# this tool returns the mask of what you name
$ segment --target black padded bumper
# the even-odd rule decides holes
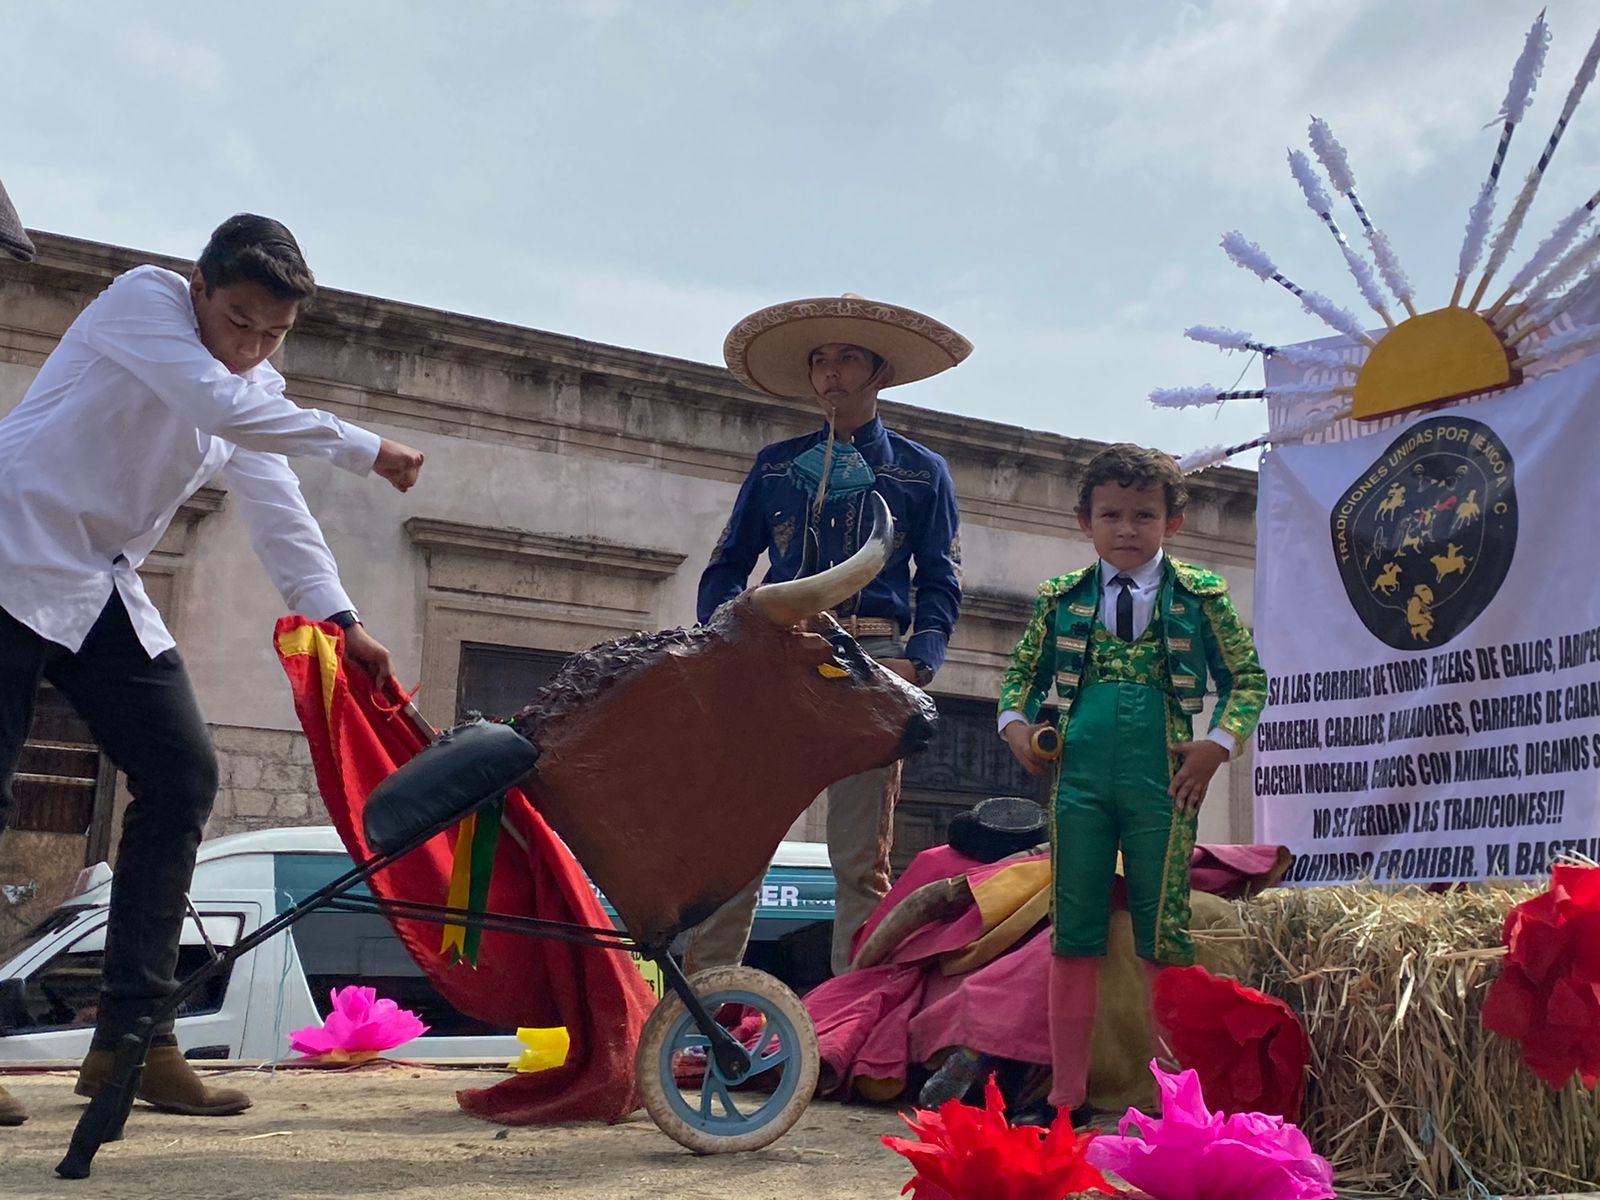
[[[364,807],[365,840],[371,852],[383,854],[400,850],[425,833],[459,821],[502,794],[534,770],[539,756],[537,748],[508,725],[478,720],[449,730],[374,788]]]

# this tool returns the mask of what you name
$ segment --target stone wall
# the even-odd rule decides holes
[[[0,962],[8,957],[27,930],[44,917],[68,894],[83,865],[83,838],[69,835],[31,831],[9,830],[0,841]]]
[[[416,446],[429,456],[421,484],[404,495],[316,460],[295,460],[302,488],[369,630],[389,647],[404,685],[423,684],[418,707],[437,725],[455,716],[464,646],[565,654],[629,632],[693,622],[697,579],[758,447],[817,427],[810,407],[752,394],[720,368],[325,288],[278,358],[292,397]],[[142,572],[182,651],[224,764],[222,786],[209,834],[325,821],[270,631],[285,607],[252,552],[238,498],[221,477],[185,509]],[[1074,480],[1099,445],[1080,439],[885,402],[885,422],[947,457],[960,502],[968,600],[934,693],[942,700],[992,704],[1008,654],[1025,622],[1039,581],[1089,562],[1093,553],[1070,519]],[[73,317],[120,271],[150,260],[188,271],[178,260],[53,235],[40,235],[34,264],[0,262],[0,413],[12,407]],[[1253,586],[1255,478],[1224,467],[1197,477],[1187,525],[1172,549],[1181,557],[1223,570],[1248,624]],[[1248,840],[1252,831],[1248,754],[1217,776],[1201,820],[1204,841]],[[796,821],[794,836],[820,836],[822,807]]]
[[[306,739],[302,733],[268,729],[212,725],[211,730],[219,758],[220,786],[206,836],[213,836],[288,826],[326,824],[330,822],[317,788]]]

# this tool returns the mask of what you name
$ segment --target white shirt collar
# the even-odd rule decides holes
[[[1161,578],[1165,551],[1158,549],[1157,554],[1145,563],[1131,570],[1124,572],[1102,559],[1100,565],[1102,587],[1109,586],[1111,581],[1119,574],[1125,573],[1133,579],[1137,589],[1146,590],[1156,587]]]

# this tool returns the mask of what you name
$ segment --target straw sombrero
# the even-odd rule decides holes
[[[25,262],[32,260],[36,253],[34,245],[28,237],[2,183],[0,183],[0,249]]]
[[[885,358],[894,366],[893,386],[928,378],[960,363],[971,353],[972,343],[948,326],[913,310],[848,294],[840,297],[798,300],[768,307],[741,320],[727,336],[724,346],[725,361],[735,376],[747,386],[774,396],[793,398],[812,396],[808,355],[818,346],[833,343],[856,344]]]

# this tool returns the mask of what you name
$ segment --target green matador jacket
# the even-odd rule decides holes
[[[1253,734],[1266,700],[1267,682],[1250,635],[1227,596],[1227,583],[1220,575],[1167,557],[1152,619],[1162,631],[1168,670],[1168,734],[1174,743],[1192,739],[1192,716],[1202,711],[1209,678],[1215,680],[1218,701],[1210,727],[1226,730],[1242,748]],[[1102,594],[1099,561],[1094,565],[1042,583],[1033,613],[1004,678],[997,709],[1020,711],[1031,724],[1054,691],[1060,713],[1059,728],[1065,733],[1084,670]]]

